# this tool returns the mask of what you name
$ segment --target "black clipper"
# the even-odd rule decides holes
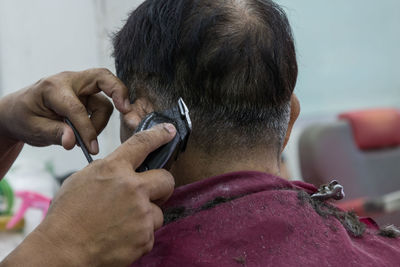
[[[143,172],[149,170],[163,168],[173,156],[177,159],[179,153],[185,151],[189,136],[192,129],[192,125],[188,109],[182,98],[179,98],[178,105],[169,110],[161,112],[153,112],[146,116],[139,124],[135,132],[136,133],[146,130],[158,124],[165,123],[170,123],[174,125],[177,131],[173,140],[149,154],[142,164],[135,170],[138,172]]]

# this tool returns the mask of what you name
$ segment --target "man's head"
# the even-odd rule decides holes
[[[114,41],[114,53],[118,77],[128,86],[132,103],[136,104],[139,116],[143,117],[147,112],[167,109],[176,104],[179,97],[182,97],[188,106],[193,123],[192,144],[208,153],[232,147],[245,147],[252,148],[260,145],[267,146],[278,154],[281,150],[285,138],[290,116],[290,103],[297,76],[297,66],[294,43],[290,27],[286,16],[279,6],[268,0],[147,0],[130,15],[125,25],[116,35]]]

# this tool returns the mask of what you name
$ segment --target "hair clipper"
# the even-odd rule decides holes
[[[136,133],[146,130],[158,124],[165,123],[170,123],[174,125],[177,131],[173,140],[149,154],[144,161],[135,171],[142,172],[153,169],[158,169],[162,168],[167,164],[171,157],[175,156],[175,161],[181,151],[182,153],[186,148],[187,142],[192,129],[192,124],[189,115],[189,111],[182,98],[179,98],[177,106],[165,111],[159,112],[152,112],[143,119],[138,126],[135,132]]]

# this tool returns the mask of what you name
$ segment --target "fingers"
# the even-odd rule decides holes
[[[62,145],[65,149],[69,150],[74,147],[76,142],[74,134],[71,128],[63,122],[51,119],[45,118],[40,118],[34,121],[37,126],[36,130],[39,134],[32,133],[30,143],[34,145],[40,146],[54,144]],[[43,140],[34,140],[36,136],[41,139],[42,136],[46,136],[46,142],[43,142]]]
[[[104,95],[100,94],[96,94],[89,97],[87,103],[87,107],[91,114],[90,119],[96,131],[97,135],[99,135],[106,126],[108,122],[113,111],[113,106],[111,103]]]
[[[166,201],[172,194],[175,186],[175,182],[173,176],[166,170],[161,169],[159,170],[152,170],[142,173],[142,178],[144,182],[144,186],[147,194],[148,194],[150,200],[155,203],[160,205]]]
[[[99,150],[98,146],[97,137],[97,133],[88,115],[88,113],[85,107],[76,95],[72,91],[68,90],[63,90],[62,88],[59,90],[49,90],[48,93],[43,96],[45,101],[44,101],[46,106],[55,112],[60,116],[68,118],[72,123],[75,127],[81,136],[90,153],[97,154]]]
[[[80,72],[76,72],[75,75],[78,76],[74,79],[74,83],[72,87],[78,95],[86,95],[86,96],[98,93],[98,92],[102,91],[108,96],[112,98],[116,108],[122,113],[124,114],[130,111],[130,105],[128,93],[128,90],[124,84],[113,74],[107,69],[98,68],[100,69],[91,69]]]
[[[153,219],[154,225],[154,230],[160,229],[163,224],[164,220],[163,214],[161,210],[157,205],[153,204],[151,204],[152,208]]]
[[[155,126],[148,130],[135,134],[113,152],[109,157],[113,158],[119,161],[128,161],[134,169],[138,168],[147,156],[147,155],[161,146],[167,143],[172,140],[176,133],[176,129],[172,124],[164,123]]]
[[[45,111],[44,117],[51,119],[53,111],[60,117],[65,117],[69,119],[82,137],[84,143],[91,154],[96,154],[99,152],[97,136],[105,127],[109,119],[112,112],[112,104],[99,92],[103,91],[107,95],[112,98],[117,109],[124,114],[130,111],[131,108],[128,96],[128,90],[122,82],[107,69],[91,69],[81,72],[65,72],[46,78],[35,84],[41,94],[40,100],[41,106],[38,113]],[[64,130],[58,130],[65,133],[61,140],[60,134],[45,137],[53,140],[52,143],[61,144],[68,149],[72,148],[74,145],[75,138],[71,136],[71,131],[67,128]],[[91,117],[89,118],[87,110],[91,111]],[[51,113],[47,113],[46,109],[50,109]],[[56,126],[61,128],[59,123],[52,128]]]

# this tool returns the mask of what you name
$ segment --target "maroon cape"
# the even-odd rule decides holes
[[[339,221],[333,216],[324,217],[319,215],[310,204],[299,201],[299,189],[311,194],[317,189],[312,185],[301,182],[291,182],[268,174],[257,172],[237,172],[206,179],[198,182],[177,188],[173,195],[163,208],[168,219],[176,219],[156,232],[154,249],[131,266],[135,266],[243,266],[400,266],[400,239],[379,236],[377,227],[367,221],[367,229],[361,237],[355,237],[347,231]]]

